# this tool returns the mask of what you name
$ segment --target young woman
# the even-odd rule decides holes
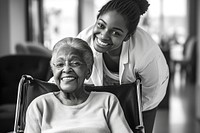
[[[157,107],[165,95],[167,86],[168,85],[169,75],[168,65],[167,64],[163,54],[159,47],[151,37],[150,35],[143,30],[137,26],[141,16],[147,11],[149,5],[146,0],[111,0],[103,6],[99,11],[96,22],[93,26],[88,27],[79,34],[78,37],[84,40],[89,44],[93,51],[94,55],[94,63],[93,72],[90,78],[87,82],[89,84],[100,85],[121,84],[133,82],[136,80],[137,73],[140,76],[142,84],[142,98],[144,123],[147,133],[152,131]]]
[[[51,61],[51,65],[53,73],[54,80],[60,91],[48,93],[40,96],[33,100],[27,109],[26,118],[25,133],[133,133],[130,128],[126,120],[123,112],[118,100],[115,95],[105,92],[93,92],[89,93],[84,90],[84,80],[89,78],[91,74],[92,70],[93,62],[93,54],[90,48],[86,42],[80,39],[76,38],[72,38],[68,37],[63,39],[57,43],[54,47],[52,56]]]

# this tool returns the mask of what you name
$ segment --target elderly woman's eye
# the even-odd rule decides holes
[[[72,64],[70,65],[74,67],[82,65],[83,63],[79,61],[73,61],[69,64]]]
[[[65,63],[55,63],[55,65],[54,63],[55,67],[60,68],[64,67]]]

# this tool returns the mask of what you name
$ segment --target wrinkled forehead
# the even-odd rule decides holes
[[[74,48],[66,45],[64,46],[59,47],[55,53],[53,53],[53,57],[51,57],[55,60],[59,58],[73,57],[80,58],[78,59],[84,60],[83,57],[83,56],[80,50]]]

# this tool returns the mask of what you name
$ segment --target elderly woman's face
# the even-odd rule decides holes
[[[54,54],[52,58],[52,68],[54,76],[55,81],[56,83],[64,93],[70,93],[76,91],[77,91],[82,88],[84,81],[87,78],[89,78],[90,72],[83,58],[83,55],[77,50],[73,48],[67,47],[62,47],[58,50],[57,54]]]

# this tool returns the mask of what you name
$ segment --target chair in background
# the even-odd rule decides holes
[[[197,38],[194,36],[189,36],[184,43],[185,44],[180,44],[172,45],[170,52],[171,63],[171,67],[173,71],[172,75],[174,78],[175,71],[180,71],[181,77],[181,85],[185,85],[186,81],[190,81],[195,82],[196,78],[196,60],[197,54],[196,50],[197,46],[196,44],[197,42]]]
[[[16,44],[15,48],[16,54],[36,55],[51,57],[52,53],[52,51],[45,47],[41,44],[36,42],[28,42],[24,43],[20,43]]]
[[[110,92],[116,95],[118,98],[121,104],[123,111],[124,109],[125,116],[131,128],[134,132],[135,133],[144,133],[144,129],[142,116],[141,107],[141,96],[140,92],[141,86],[139,79],[135,82],[136,83],[111,86],[85,86],[86,91],[105,91]],[[54,84],[47,82],[39,80],[28,75],[23,75],[19,83],[18,94],[16,110],[15,117],[14,133],[20,133],[24,131],[26,110],[31,101],[36,97],[42,94],[54,91],[59,91],[58,87]]]
[[[28,74],[32,75],[37,78],[42,80],[46,80],[47,81],[52,75],[50,69],[50,59],[51,58],[42,56],[36,55],[10,55],[6,56],[0,57],[0,85],[1,83],[0,90],[0,131],[1,133],[8,132],[13,130],[14,121],[15,107],[17,99],[18,84],[20,79],[23,74]]]
[[[182,76],[184,76],[184,77],[189,79],[191,81],[195,82],[196,78],[195,76],[196,72],[196,56],[197,58],[196,51],[196,41],[197,41],[195,37],[193,35],[192,37],[188,37],[188,38],[185,43],[184,46],[183,54],[184,56],[183,60],[179,62],[181,66],[181,68],[182,74],[186,74]]]

